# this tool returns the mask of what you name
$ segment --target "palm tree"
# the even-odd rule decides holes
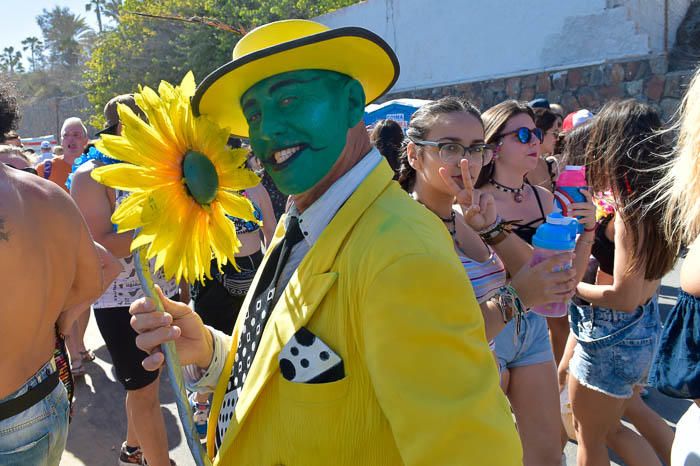
[[[99,33],[103,33],[102,20],[102,13],[104,12],[105,4],[105,0],[89,0],[85,5],[86,12],[90,12],[94,6],[96,16],[98,25],[98,29]]]
[[[4,48],[3,53],[0,59],[2,62],[4,68],[11,74],[15,72],[15,71],[20,72],[24,71],[21,61],[22,56],[20,51],[15,51],[14,47],[11,46]]]
[[[109,18],[115,22],[118,22],[119,18],[119,10],[123,3],[123,0],[103,0],[104,2],[103,13],[105,17]]]
[[[41,60],[36,57],[40,57],[43,49],[43,44],[36,36],[32,36],[24,39],[21,43],[24,47],[23,48],[24,52],[29,51],[31,56],[29,60],[31,67],[32,71],[36,71],[37,65]]]
[[[87,24],[84,18],[71,12],[68,8],[55,6],[51,11],[44,9],[41,15],[37,16],[36,20],[44,35],[44,42],[49,52],[49,58],[52,65],[69,67],[77,65],[83,56],[88,45],[87,41],[93,32]]]

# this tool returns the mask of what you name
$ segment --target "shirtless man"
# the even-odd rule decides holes
[[[0,163],[0,297],[0,375],[0,464],[25,465],[57,465],[65,445],[68,425],[68,402],[64,386],[59,382],[53,359],[56,323],[62,333],[67,331],[79,313],[95,299],[118,272],[117,262],[103,249],[99,253],[82,217],[67,193],[55,184],[28,173]],[[6,131],[16,123],[16,103],[5,87],[0,87],[0,134]]]

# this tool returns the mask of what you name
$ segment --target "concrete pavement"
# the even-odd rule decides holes
[[[116,382],[108,353],[94,320],[91,318],[85,340],[87,347],[94,349],[97,356],[95,363],[86,365],[87,375],[78,381],[76,389],[75,414],[71,425],[67,448],[61,462],[61,466],[116,466],[120,446],[125,437],[126,423],[124,404],[124,392],[120,384]],[[171,457],[180,466],[189,466],[193,464],[177,415],[174,399],[166,374],[162,374],[160,393],[163,413],[168,434]],[[688,401],[671,399],[652,390],[646,402],[660,414],[673,427],[689,405]],[[663,281],[660,300],[663,318],[675,301],[679,284],[680,263]],[[569,442],[565,451],[568,465],[576,465],[576,446],[574,442]],[[612,466],[624,464],[613,458]]]

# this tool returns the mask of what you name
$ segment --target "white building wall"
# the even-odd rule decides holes
[[[331,27],[360,26],[370,29],[385,39],[397,53],[401,64],[401,75],[393,90],[400,91],[519,75],[540,71],[599,63],[608,60],[642,56],[663,50],[663,1],[669,1],[670,24],[674,31],[684,14],[690,0],[368,0],[317,18],[321,22]]]

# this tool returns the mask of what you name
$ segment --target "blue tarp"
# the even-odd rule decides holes
[[[412,115],[418,108],[426,103],[430,102],[429,100],[413,99],[396,99],[380,104],[372,104],[366,107],[364,119],[366,126],[371,127],[379,120],[388,119],[394,120],[402,126],[405,130]]]

